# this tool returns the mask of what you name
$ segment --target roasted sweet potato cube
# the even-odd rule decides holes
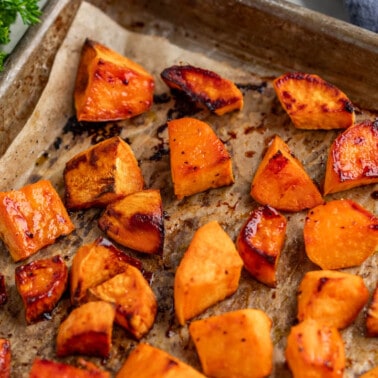
[[[68,269],[63,259],[58,255],[52,257],[38,260],[19,266],[15,269],[15,281],[17,289],[22,299],[24,305],[26,322],[29,324],[42,320],[47,315],[51,313],[63,294],[67,286],[68,276]]]
[[[237,237],[236,244],[237,249],[244,263],[245,268],[254,278],[270,287],[276,287],[276,272],[279,259],[285,240],[287,221],[285,217],[270,206],[265,205],[257,208],[251,212],[247,220],[242,227]]]
[[[120,200],[108,205],[105,211],[99,219],[99,227],[112,239],[122,245],[140,252],[152,254],[160,254],[163,252],[164,238],[164,225],[162,199],[159,190],[154,189],[150,189],[131,194]]]
[[[203,319],[194,321],[189,325],[189,331],[199,356],[204,374],[211,377],[220,378],[238,377],[239,378],[255,378],[266,377],[271,373],[273,365],[273,344],[270,334],[272,323],[271,319],[261,310],[253,309],[242,309]]]
[[[369,370],[363,374],[358,377],[360,378],[377,378],[378,376],[378,366],[375,367]]]
[[[174,188],[174,192],[178,199],[198,193],[213,188],[218,188],[224,186],[231,185],[234,181],[231,158],[225,146],[212,129],[211,126],[204,122],[193,118],[181,118],[168,122],[171,172]]]
[[[288,338],[285,352],[286,360],[294,378],[306,377],[319,378],[342,378],[345,368],[345,352],[342,338],[337,328],[322,324],[313,319],[308,319],[291,328]]]
[[[366,323],[366,328],[367,336],[372,337],[377,337],[378,335],[378,285],[377,285],[373,293],[372,299],[367,312]]]
[[[35,183],[27,185],[20,189],[7,192],[0,192],[0,236],[7,247],[13,259],[17,262],[23,260],[32,255],[44,247],[54,243],[59,236],[67,235],[73,231],[75,227],[70,219],[62,201],[49,180],[41,180]]]
[[[126,254],[114,246],[111,242],[99,236],[93,243],[86,244],[81,246],[73,257],[71,269],[70,282],[70,286],[71,304],[76,305],[83,303],[87,300],[87,292],[89,288],[96,286],[102,283],[116,275],[125,271],[129,265],[136,266],[139,270],[143,267],[140,261]]]
[[[7,293],[5,282],[5,278],[4,275],[0,274],[0,305],[2,305],[6,303],[8,298]]]
[[[121,137],[113,137],[103,141],[80,153],[75,156],[67,162],[64,171],[65,197],[65,202],[68,209],[83,209],[96,206],[103,207],[112,202],[120,199],[129,194],[142,190],[144,185],[144,180],[139,165],[131,148]]]
[[[84,43],[81,54],[74,91],[74,99],[77,119],[80,121],[105,121],[127,119],[140,114],[148,110],[153,103],[154,81],[153,77],[140,65],[98,42],[87,39]]]
[[[231,295],[238,289],[239,281],[243,262],[239,255],[233,242],[217,221],[211,221],[198,229],[195,233],[188,248],[185,253],[176,271],[174,283],[174,294],[175,310],[177,318],[180,324],[184,325],[185,321],[201,313],[209,307]]]
[[[7,339],[0,339],[0,378],[10,378],[11,374],[11,352],[10,341]]]
[[[278,210],[291,212],[295,212],[311,208],[324,202],[318,189],[312,180],[308,175],[300,161],[296,157],[292,155],[288,146],[279,136],[275,136],[263,158],[256,172],[252,182],[250,194],[259,204],[268,205]]]
[[[321,270],[307,272],[301,282],[299,288],[297,300],[298,304],[297,317],[299,321],[311,318],[339,329],[344,329],[352,323],[367,302],[369,297],[369,292],[361,277],[350,273],[335,271]]]
[[[353,105],[346,95],[340,89],[316,75],[312,74],[297,72],[290,72],[276,78],[273,83],[278,98],[283,108],[290,117],[295,127],[302,129],[344,129],[354,124],[355,114]]]
[[[56,352],[58,357],[77,354],[107,358],[109,356],[112,344],[112,336],[113,324],[115,316],[115,308],[113,304],[103,301],[95,301],[86,303],[73,310],[64,321],[60,324],[56,342]]]
[[[33,362],[29,375],[29,378],[50,378],[54,377],[65,378],[111,378],[110,373],[102,370],[97,367],[92,363],[85,361],[81,359],[78,367],[76,366],[61,362],[58,362],[46,359],[36,358]]]
[[[161,76],[163,80],[170,88],[185,93],[193,102],[207,107],[210,111],[220,115],[236,110],[241,110],[243,107],[243,94],[232,81],[222,77],[216,73],[205,69],[188,65],[174,65],[162,71]]]
[[[139,269],[129,265],[124,272],[117,275],[99,285],[89,289],[90,297],[95,300],[100,300],[107,301],[114,304],[116,309],[115,322],[123,327],[132,335],[137,339],[142,338],[150,330],[154,323],[157,310],[157,302],[154,294],[148,283]]]
[[[115,378],[153,378],[157,377],[162,378],[204,378],[206,377],[190,366],[173,356],[162,350],[145,343],[139,343],[134,350],[133,349],[117,374]]]
[[[308,258],[323,269],[339,269],[356,266],[361,264],[378,249],[378,219],[371,213],[353,200],[342,199],[338,200],[333,200],[325,204],[316,207],[310,210],[306,217],[304,228],[304,235],[305,247]]]
[[[329,150],[325,176],[324,189],[324,195],[350,189],[355,187],[369,184],[378,183],[378,155],[377,151],[378,141],[378,121],[372,122],[368,120],[351,126],[337,137],[332,144]]]

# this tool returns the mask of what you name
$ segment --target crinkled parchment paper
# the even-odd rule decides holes
[[[165,244],[163,256],[145,256],[132,251],[125,251],[141,259],[146,269],[153,272],[152,287],[160,304],[155,326],[143,340],[167,351],[200,370],[199,361],[186,327],[180,327],[175,320],[173,304],[173,281],[176,268],[196,229],[211,220],[217,220],[234,240],[250,211],[258,205],[249,196],[251,181],[268,143],[275,134],[280,135],[303,164],[310,175],[320,186],[323,179],[328,147],[338,132],[330,131],[304,131],[296,130],[280,106],[272,89],[271,78],[261,77],[257,69],[242,61],[239,67],[209,58],[207,53],[191,52],[173,45],[165,38],[132,33],[120,27],[97,9],[84,1],[58,53],[47,85],[34,112],[21,132],[0,161],[0,190],[16,189],[42,178],[50,179],[60,195],[64,194],[62,173],[66,162],[75,154],[110,136],[119,135],[129,142],[142,169],[147,187],[161,189],[165,214]],[[78,124],[73,117],[73,88],[81,48],[85,38],[94,39],[129,57],[144,66],[156,79],[156,100],[151,110],[128,121],[104,124]],[[306,211],[294,214],[285,214],[289,220],[285,246],[278,266],[278,285],[274,290],[259,283],[243,271],[237,293],[203,313],[200,318],[245,307],[259,308],[267,312],[273,321],[272,336],[275,347],[273,376],[290,377],[284,358],[286,338],[290,328],[295,323],[296,309],[296,289],[305,271],[318,268],[310,263],[304,252],[302,230]],[[166,123],[168,119],[186,115],[193,116],[208,122],[226,145],[232,156],[236,183],[232,186],[213,190],[178,201],[174,197],[170,173]],[[23,306],[14,284],[14,270],[17,265],[11,259],[5,245],[1,244],[0,271],[5,275],[9,298],[8,303],[0,309],[0,337],[10,338],[12,350],[12,377],[27,377],[32,362],[36,356],[55,359],[55,342],[58,326],[70,311],[69,297],[65,295],[49,319],[29,326],[25,323]],[[181,63],[186,63],[213,70],[239,84],[245,97],[244,110],[219,117],[195,108],[181,99],[173,97],[160,78],[160,73],[165,67]],[[100,209],[73,212],[71,216],[77,230],[26,260],[30,261],[60,253],[70,266],[72,257],[82,244],[94,241],[96,237],[102,234],[97,225]],[[346,344],[347,366],[346,376],[351,377],[363,372],[378,363],[378,340],[366,338],[364,326],[365,308],[353,325],[342,332]],[[120,327],[115,325],[111,357],[106,361],[90,358],[113,374],[117,371],[136,342]],[[377,205],[372,196],[378,186],[366,186],[326,198],[352,198],[377,215]],[[376,256],[372,256],[360,267],[347,270],[362,275],[371,293],[377,281]],[[373,118],[368,112],[358,109],[358,119]],[[77,358],[73,357],[63,361],[74,362]]]

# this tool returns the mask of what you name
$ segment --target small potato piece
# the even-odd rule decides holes
[[[76,79],[74,96],[77,120],[82,121],[105,121],[127,119],[140,114],[148,110],[153,103],[154,81],[153,77],[140,65],[97,42],[87,39],[83,46]]]
[[[353,124],[355,120],[355,114],[353,105],[346,95],[339,89],[315,74],[311,74],[296,72],[290,72],[282,75],[274,80],[273,85],[279,100],[283,108],[290,117],[295,127],[301,129],[338,129],[347,128]]]
[[[70,281],[70,286],[71,304],[78,305],[87,301],[87,290],[102,283],[116,275],[123,272],[128,268],[129,264],[141,269],[142,265],[140,261],[129,256],[117,248],[109,241],[99,236],[93,243],[86,244],[80,247],[74,256],[72,261]]]
[[[322,324],[313,319],[308,319],[291,328],[288,338],[285,352],[286,360],[294,378],[342,378],[345,367],[345,352],[342,338],[337,328]]]
[[[103,141],[80,153],[75,156],[67,162],[64,171],[65,197],[65,201],[67,208],[72,210],[83,209],[96,206],[102,207],[112,202],[120,199],[129,194],[142,190],[144,185],[144,180],[138,163],[130,146],[119,137],[113,137]]]
[[[271,373],[273,364],[273,344],[270,334],[272,321],[263,311],[254,309],[244,309],[213,316],[206,319],[194,321],[189,325],[189,331],[197,350],[201,363],[204,374],[211,377],[218,378],[260,378],[268,376]]]
[[[375,216],[360,205],[352,200],[333,200],[323,205],[317,206],[309,211],[306,218],[304,228],[304,235],[305,247],[308,258],[323,269],[339,269],[357,266],[361,264],[378,249],[378,220]]]
[[[378,378],[378,366],[375,367],[361,375],[361,376],[358,377],[361,378]]]
[[[131,194],[120,200],[108,205],[98,222],[100,229],[104,231],[113,240],[122,245],[140,252],[152,254],[162,254],[164,241],[164,223],[161,194],[159,190],[150,189]]]
[[[115,377],[118,378],[198,378],[204,378],[206,377],[190,366],[162,350],[145,343],[139,343],[133,351],[129,355],[125,362]]]
[[[60,362],[53,361],[45,359],[36,358],[33,362],[32,367],[29,374],[29,378],[51,378],[55,377],[64,378],[111,378],[110,373],[109,373],[98,368],[93,364],[85,361],[81,359],[80,364],[80,368],[75,366]]]
[[[231,295],[237,290],[239,282],[243,262],[239,255],[233,242],[228,235],[216,221],[211,221],[197,230],[176,271],[174,286],[174,298],[176,315],[180,324],[184,325],[185,321],[201,313],[207,308]]]
[[[114,305],[104,301],[95,301],[86,303],[72,311],[64,321],[60,324],[56,342],[56,352],[58,357],[60,357],[77,354],[107,358],[109,357],[112,343],[112,337],[113,323],[115,316],[115,309]]]
[[[377,337],[378,335],[378,285],[377,285],[374,291],[371,303],[370,302],[369,307],[367,313],[366,322],[366,326],[367,336],[370,337]]]
[[[50,314],[53,310],[63,294],[67,286],[68,276],[68,269],[61,256],[57,255],[49,258],[33,261],[27,264],[18,266],[15,270],[15,281],[17,289],[22,299],[25,310],[25,316],[27,324],[34,323],[38,321],[43,320],[44,316]]]
[[[359,186],[378,183],[378,121],[372,122],[368,120],[351,126],[337,137],[332,144],[328,156],[324,186],[324,195],[351,189]]]
[[[188,65],[177,65],[164,69],[161,74],[161,79],[172,89],[178,90],[185,93],[193,102],[206,106],[210,111],[220,115],[236,110],[241,110],[243,107],[243,95],[233,82],[220,76],[216,73],[205,69]]]
[[[11,350],[10,343],[8,339],[0,339],[0,378],[9,378],[11,375]]]
[[[182,118],[169,121],[168,124],[171,171],[175,195],[179,199],[214,188],[230,185],[234,183],[231,158],[223,143],[217,136],[211,127],[205,122],[192,118]]]
[[[5,278],[4,275],[0,274],[0,305],[2,305],[6,303],[8,298],[7,293],[5,282]]]
[[[260,206],[251,212],[247,220],[240,231],[237,237],[236,244],[237,249],[244,263],[245,268],[254,278],[270,287],[276,287],[276,271],[278,262],[285,239],[287,221],[285,217],[269,206]]]
[[[291,212],[295,212],[311,208],[324,202],[318,189],[305,171],[303,166],[297,158],[292,155],[288,146],[279,136],[275,136],[257,170],[252,182],[250,194],[259,204],[268,205],[278,210]]]
[[[150,330],[153,325],[157,311],[157,302],[154,293],[146,280],[138,269],[130,265],[123,272],[119,274],[99,285],[89,289],[91,299],[107,301],[114,304],[116,308],[115,322],[123,327],[133,335],[136,339],[140,339]]]
[[[58,237],[63,235],[67,235],[73,231],[75,227],[71,221],[65,208],[58,194],[52,185],[49,180],[41,180],[35,183],[27,185],[19,190],[4,192],[0,192],[0,235],[15,262],[21,261],[34,254],[47,245],[53,244]]]
[[[369,299],[369,292],[362,278],[356,275],[344,272],[324,270],[307,272],[300,284],[297,298],[298,306],[297,317],[299,321],[311,318],[339,329],[344,329],[352,323]]]

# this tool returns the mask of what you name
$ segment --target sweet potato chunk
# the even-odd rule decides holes
[[[6,303],[8,298],[7,293],[5,282],[5,278],[4,275],[0,274],[0,305],[2,305]]]
[[[338,136],[333,142],[329,151],[326,169],[324,188],[324,195],[350,189],[355,187],[369,184],[378,183],[378,155],[377,151],[378,141],[378,121],[372,122],[368,120],[350,127]]]
[[[172,179],[174,187],[174,192],[178,199],[198,193],[210,189],[230,185],[234,182],[231,157],[223,144],[209,125],[202,121],[191,118],[181,118],[168,122],[170,157]]]
[[[311,318],[328,325],[341,329],[345,328],[353,322],[368,300],[369,296],[369,292],[362,278],[356,275],[344,272],[324,270],[307,272],[300,284],[297,300],[298,304],[297,318],[300,321]]]
[[[42,180],[32,184],[27,185],[20,189],[7,192],[0,192],[0,235],[15,262],[23,260],[32,255],[47,245],[53,244],[58,237],[63,235],[67,235],[73,231],[75,227],[71,221],[65,208],[58,194],[52,185],[49,180]]]
[[[64,321],[60,324],[56,342],[56,350],[57,356],[61,357],[69,355],[80,354],[108,358],[110,353],[112,342],[112,337],[113,323],[115,316],[115,309],[114,305],[104,301],[95,301],[86,303],[73,310]]]
[[[243,309],[192,322],[189,327],[189,331],[197,350],[201,363],[204,374],[211,377],[222,378],[236,377],[241,378],[255,378],[266,377],[271,373],[273,364],[273,344],[270,334],[272,321],[263,311],[254,309]]]
[[[112,239],[122,245],[140,252],[155,254],[160,254],[163,252],[164,236],[164,223],[161,194],[159,190],[151,189],[131,194],[120,200],[108,205],[105,211],[99,219],[99,227]]]
[[[377,285],[374,291],[371,302],[368,309],[366,320],[366,326],[367,336],[372,337],[377,337],[378,335],[378,285]]]
[[[315,74],[311,74],[296,72],[290,72],[282,75],[274,80],[273,84],[278,98],[282,106],[290,117],[295,127],[302,129],[334,129],[347,128],[353,124],[355,119],[355,114],[353,105],[346,95],[339,89]]]
[[[310,260],[319,266],[323,269],[338,269],[356,266],[361,264],[378,249],[378,220],[375,216],[360,205],[352,200],[333,200],[323,205],[317,206],[309,211],[306,218],[304,228],[304,237],[306,253]]]
[[[285,352],[286,360],[294,378],[304,377],[321,378],[342,378],[345,367],[345,352],[342,338],[337,328],[322,324],[313,319],[308,319],[291,328],[290,333],[287,339],[287,346]]]
[[[360,378],[377,378],[378,376],[378,366],[377,366],[373,368],[363,374],[358,377]]]
[[[231,295],[237,290],[243,262],[239,255],[233,242],[228,235],[216,221],[212,221],[199,228],[196,232],[176,271],[174,286],[174,296],[176,316],[180,324],[184,325],[185,321],[199,314],[209,307]]]
[[[0,339],[0,378],[9,378],[11,375],[11,350],[10,343],[8,339]]]
[[[102,207],[129,194],[142,190],[144,185],[144,180],[138,163],[130,146],[119,137],[113,137],[103,141],[80,153],[67,162],[64,171],[65,197],[65,202],[68,209],[82,209],[97,206]]]
[[[71,304],[76,305],[81,304],[87,300],[87,290],[92,287],[100,284],[118,274],[124,272],[130,264],[140,269],[143,267],[140,261],[129,256],[117,248],[110,241],[100,237],[92,243],[86,244],[80,247],[73,258],[71,267],[70,286]]]
[[[105,121],[127,119],[140,114],[148,110],[153,103],[154,81],[153,77],[140,65],[97,42],[87,39],[84,44],[82,49],[75,86],[74,97],[77,119],[80,121]]]
[[[252,182],[250,194],[257,202],[265,205],[269,205],[275,209],[284,211],[295,212],[311,208],[324,202],[318,189],[305,171],[303,166],[297,158],[292,155],[287,144],[278,136],[275,136],[257,170]]]
[[[236,110],[241,110],[243,107],[243,96],[241,92],[233,82],[220,76],[216,73],[205,69],[188,65],[176,65],[162,70],[161,77],[166,84],[172,89],[178,90],[184,93],[195,103],[206,106],[210,111],[220,115]]]
[[[123,327],[133,335],[137,339],[139,339],[148,333],[154,322],[157,311],[157,302],[154,294],[151,288],[139,269],[129,265],[124,272],[119,274],[99,285],[89,289],[90,297],[99,300],[107,301],[114,304],[116,308],[115,322]]]
[[[67,286],[68,276],[68,269],[61,256],[57,255],[50,258],[37,260],[24,265],[18,266],[15,271],[15,281],[17,289],[22,299],[25,310],[25,316],[27,324],[33,323],[43,319],[45,315],[50,314],[53,310],[63,294]]]
[[[64,363],[60,362],[53,361],[45,359],[36,358],[33,362],[32,367],[29,374],[29,378],[50,378],[54,377],[65,378],[111,378],[110,373],[107,372],[100,369],[93,364],[82,359],[80,361],[80,366],[78,367]]]
[[[190,366],[162,350],[145,343],[139,343],[136,347],[130,354],[116,376],[116,378],[157,378],[204,378],[206,377]]]
[[[244,266],[249,273],[260,282],[272,287],[276,286],[276,271],[280,254],[284,244],[287,222],[285,217],[270,206],[260,206],[251,212],[247,220],[239,232],[236,242],[237,249],[244,263]]]

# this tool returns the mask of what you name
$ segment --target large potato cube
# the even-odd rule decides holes
[[[11,350],[10,343],[8,339],[0,339],[0,378],[10,378],[11,374]]]
[[[95,301],[86,303],[72,311],[64,321],[60,324],[56,342],[56,352],[58,357],[77,354],[107,358],[109,357],[112,344],[112,333],[115,314],[115,309],[114,305],[104,301]]]
[[[30,324],[43,319],[45,315],[50,314],[53,310],[63,294],[67,286],[68,276],[68,269],[63,259],[58,255],[49,258],[33,261],[27,264],[18,266],[15,271],[15,280],[17,289],[22,299],[24,305],[26,322]]]
[[[272,323],[271,319],[261,310],[253,309],[243,309],[192,322],[189,327],[190,334],[196,347],[202,366],[205,375],[216,378],[228,378],[232,377],[245,378],[262,378],[267,376],[271,373],[273,365],[273,344],[270,334]]]
[[[233,242],[228,235],[216,221],[212,221],[199,228],[196,232],[176,271],[174,285],[174,294],[175,310],[177,318],[180,324],[184,325],[185,321],[201,313],[209,307],[231,295],[237,290],[243,262],[239,255]]]
[[[297,298],[298,306],[297,317],[299,321],[311,318],[339,329],[343,329],[352,323],[367,302],[369,297],[369,292],[362,278],[356,275],[344,272],[322,270],[307,272],[300,284]]]
[[[208,189],[231,185],[234,181],[231,158],[225,146],[208,124],[202,121],[192,118],[183,118],[173,120],[168,122],[171,172],[174,188],[174,192],[178,199],[208,190]]]
[[[105,121],[127,119],[140,114],[148,110],[153,103],[154,81],[153,77],[140,65],[97,42],[87,39],[83,46],[76,79],[74,96],[77,120],[82,121]]]
[[[96,300],[100,300],[107,301],[114,304],[116,309],[115,322],[125,328],[132,335],[137,339],[142,338],[150,329],[154,323],[157,310],[157,302],[154,294],[151,288],[139,269],[129,265],[124,272],[113,277],[99,285],[89,289],[90,297]]]
[[[53,244],[58,237],[63,235],[67,235],[73,231],[75,227],[72,222],[58,194],[52,185],[49,180],[41,180],[35,183],[27,185],[20,189],[7,192],[0,192],[0,236],[7,247],[13,259],[17,262],[23,260],[32,255],[47,245]]]
[[[163,252],[164,238],[164,224],[162,202],[160,191],[155,189],[150,189],[131,194],[120,200],[113,203],[109,204],[99,220],[99,227],[112,239],[122,245],[140,252],[155,254],[160,254]]]
[[[125,362],[115,377],[118,378],[198,378],[204,378],[206,377],[190,366],[162,350],[145,343],[139,343],[136,347],[129,355]]]
[[[64,170],[65,200],[67,208],[72,209],[82,209],[95,206],[102,207],[129,194],[142,190],[144,185],[144,180],[137,161],[131,148],[124,140],[119,137],[113,137],[103,141],[80,153],[75,156],[67,162]]]
[[[291,212],[295,212],[311,208],[324,202],[318,189],[312,180],[308,175],[300,161],[292,154],[288,146],[279,136],[275,136],[261,162],[256,172],[252,182],[250,194],[259,204],[268,205],[278,210]]]

